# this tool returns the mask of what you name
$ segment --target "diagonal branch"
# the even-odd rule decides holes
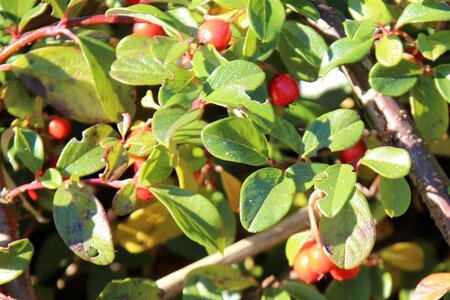
[[[368,81],[369,77],[369,70],[366,66],[372,62],[368,60],[363,63],[359,63],[348,65],[342,67],[350,82],[356,95],[361,101],[364,107],[386,144],[394,145],[408,150],[411,156],[413,165],[409,175],[414,185],[418,189],[436,224],[446,241],[450,246],[450,201],[447,187],[450,183],[448,178],[443,170],[424,142],[410,117],[394,98],[385,96],[371,88]],[[330,42],[334,41],[345,36],[342,22],[334,11],[327,5],[325,0],[312,0],[321,13],[321,20],[315,22],[310,20],[309,23]]]

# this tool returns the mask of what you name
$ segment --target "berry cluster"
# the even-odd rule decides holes
[[[307,283],[313,283],[318,281],[324,277],[328,272],[335,279],[340,281],[352,279],[359,273],[360,266],[353,269],[342,269],[335,265],[327,256],[323,250],[323,246],[321,244],[314,241],[307,241],[301,248],[295,259],[293,269],[301,280]]]

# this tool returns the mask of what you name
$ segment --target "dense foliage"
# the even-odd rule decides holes
[[[0,209],[14,209],[23,237],[0,248],[0,285],[13,281],[29,268],[36,293],[43,299],[152,299],[164,296],[156,280],[208,254],[223,253],[226,247],[251,234],[273,230],[301,206],[310,218],[281,246],[265,250],[237,264],[204,266],[191,271],[184,280],[183,299],[412,299],[417,284],[415,299],[437,299],[450,289],[448,246],[434,225],[407,176],[414,167],[411,150],[383,144],[383,132],[377,132],[359,100],[352,95],[352,86],[338,67],[363,61],[370,69],[367,81],[372,89],[401,103],[432,151],[445,163],[450,151],[448,135],[450,92],[450,25],[450,8],[446,1],[425,0],[368,0],[328,1],[344,26],[346,36],[331,42],[322,28],[317,1],[299,0],[169,0],[151,1],[95,0],[0,0],[0,74],[1,188]],[[0,292],[9,293],[6,284]]]

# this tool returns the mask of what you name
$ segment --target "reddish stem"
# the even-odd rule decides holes
[[[10,200],[18,196],[19,194],[29,190],[34,190],[45,189],[45,187],[39,182],[33,181],[33,182],[19,186],[10,191],[5,197],[5,199]]]
[[[24,47],[44,37],[56,36],[60,34],[66,34],[67,31],[64,31],[64,29],[72,28],[82,26],[90,26],[104,24],[132,24],[138,22],[146,22],[140,19],[126,16],[115,16],[93,15],[95,16],[82,17],[69,20],[62,24],[54,24],[42,27],[24,34],[14,41],[5,47],[0,52],[0,63],[4,63],[10,56]]]

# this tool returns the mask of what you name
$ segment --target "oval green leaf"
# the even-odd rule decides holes
[[[347,109],[339,109],[325,114],[319,117],[312,123],[303,136],[302,153],[302,157],[308,157],[315,156],[318,150],[325,148],[329,148],[332,152],[348,149],[357,143],[360,139],[364,130],[364,124],[361,120],[357,112]]]
[[[406,24],[417,23],[429,22],[442,21],[440,22],[450,21],[450,9],[449,5],[445,1],[441,2],[437,1],[430,1],[422,3],[412,3],[407,6],[402,12],[398,19],[395,27],[399,28]]]
[[[124,186],[118,190],[114,197],[112,201],[112,208],[115,213],[120,216],[126,215],[130,213],[134,210],[134,204],[136,201],[136,183],[129,183]]]
[[[129,299],[159,299],[163,296],[163,291],[159,289],[154,281],[144,278],[127,278],[122,280],[113,280],[107,285],[96,299],[99,300],[106,300]]]
[[[433,141],[443,139],[444,135],[446,134],[449,123],[448,104],[437,88],[435,82],[440,80],[438,79],[433,80],[432,76],[425,75],[421,75],[417,84],[412,88],[410,100],[412,115],[416,125],[426,143],[432,143]]]
[[[9,243],[7,247],[0,247],[0,286],[19,277],[28,266],[34,253],[34,249],[32,243],[27,239],[21,239]]]
[[[45,172],[40,178],[39,176],[39,181],[45,188],[50,189],[57,189],[60,185],[61,184],[63,179],[61,174],[57,169],[53,168],[48,168]]]
[[[157,199],[164,204],[178,225],[187,237],[200,244],[223,252],[225,246],[224,229],[223,219],[217,209],[212,202],[203,196],[174,186],[162,185],[149,188]]]
[[[222,87],[229,86],[238,86],[242,87],[245,91],[251,91],[255,90],[264,82],[265,78],[265,74],[262,70],[257,64],[250,62],[242,60],[232,60],[234,61],[227,62],[217,67],[207,79],[206,83],[211,89],[215,90]]]
[[[34,131],[19,127],[15,127],[14,130],[14,146],[13,144],[15,154],[27,169],[36,174],[42,169],[44,158],[44,146],[42,141],[39,135]]]
[[[55,194],[53,202],[53,216],[55,225],[59,234],[69,248],[78,256],[84,260],[91,262],[98,265],[105,265],[109,264],[114,260],[115,254],[108,218],[101,204],[92,192],[85,186],[79,182],[65,181],[58,189]]]
[[[256,35],[261,41],[266,42],[270,41],[276,38],[280,32],[283,26],[286,16],[284,6],[280,0],[249,0],[248,5],[248,16],[250,25],[252,29]]]
[[[249,120],[235,117],[229,117],[210,124],[202,130],[201,137],[203,143],[206,148],[211,154],[220,159],[256,166],[266,164],[268,160],[268,144],[264,134],[259,131]]]
[[[250,232],[259,232],[279,222],[287,213],[290,209],[295,192],[295,182],[291,179],[286,177],[280,169],[270,168],[263,168],[250,175],[244,182],[241,189],[240,206],[240,217],[241,223],[246,230]]]
[[[337,164],[329,167],[316,177],[316,181],[315,188],[320,190],[325,193],[325,198],[320,199],[317,203],[317,207],[318,207],[323,216],[330,218],[336,216],[348,200],[354,190],[357,177],[355,172],[353,172],[353,166],[346,164]]]
[[[384,36],[379,42],[376,47],[375,52],[377,60],[384,66],[388,67],[392,67],[398,64],[402,60],[403,52],[403,45],[400,39],[396,36]]]
[[[172,159],[169,150],[164,146],[160,145],[155,148],[147,159],[142,166],[139,172],[138,179],[139,183],[143,185],[151,185],[156,183],[163,182],[171,174],[173,169],[172,164]]]
[[[441,95],[445,98],[448,103],[450,103],[450,64],[441,64],[443,65],[439,65],[434,69],[435,71],[435,82],[438,89]]]
[[[411,191],[408,183],[404,178],[392,179],[386,178],[381,175],[380,188],[381,200],[383,204],[384,208],[386,212],[389,217],[396,217],[400,216],[406,212],[409,207],[411,200]]]
[[[402,177],[407,176],[409,172],[412,164],[410,155],[405,149],[388,146],[378,147],[367,151],[363,157],[360,161],[360,163],[367,166],[382,176],[393,179]]]
[[[322,172],[330,166],[322,163],[314,163],[304,162],[302,163],[295,164],[291,166],[285,171],[286,177],[291,178],[295,181],[296,187],[296,193],[302,193],[314,186],[316,178],[321,175]]]
[[[374,65],[369,74],[369,82],[372,88],[386,96],[399,96],[407,92],[416,84],[420,70],[419,66],[412,62],[403,59],[396,65],[392,67],[386,67],[379,63]]]
[[[362,193],[358,190],[354,188],[354,192],[344,206],[336,216],[332,218],[321,217],[319,227],[321,236],[321,240],[330,259],[338,266],[342,268],[349,269],[359,266],[370,254],[374,245],[376,236],[375,224],[370,211],[367,201]]]
[[[371,20],[373,24],[377,21],[384,25],[388,24],[392,21],[393,17],[386,3],[382,0],[348,0],[348,8],[351,15],[355,20]]]
[[[187,110],[182,108],[176,107],[167,107],[159,109],[153,116],[152,130],[155,137],[159,142],[164,143],[168,142],[178,130],[200,119],[203,110],[197,109]]]

